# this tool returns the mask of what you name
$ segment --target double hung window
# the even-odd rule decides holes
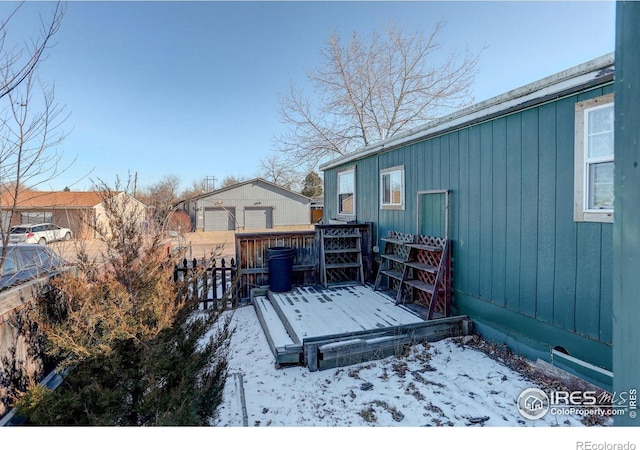
[[[614,111],[613,94],[603,96],[576,104],[575,167],[574,174],[575,178],[574,221],[613,222],[614,190]]]
[[[338,195],[338,214],[344,216],[355,216],[355,173],[355,169],[349,169],[337,173]]]
[[[380,175],[380,205],[381,209],[404,209],[404,167],[400,166],[381,170]]]

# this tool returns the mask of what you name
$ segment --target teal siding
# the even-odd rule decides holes
[[[467,265],[466,269],[469,275],[468,284],[459,287],[465,293],[476,296],[480,296],[480,266],[481,234],[481,226],[479,226],[481,217],[481,191],[480,186],[481,182],[480,169],[480,128],[474,127],[469,130],[469,153],[468,157],[469,163],[468,183],[469,193],[469,226],[468,245],[466,253],[467,259]],[[450,238],[454,239],[457,237],[453,236]]]
[[[474,263],[479,265],[480,270],[479,277],[479,289],[478,293],[481,298],[490,301],[492,300],[492,293],[491,288],[493,267],[492,263],[493,237],[493,232],[492,228],[493,222],[493,175],[492,166],[493,160],[492,147],[492,122],[480,125],[480,160],[479,183],[480,188],[479,193],[480,200],[479,223],[479,250],[473,259]]]
[[[556,216],[555,239],[559,244],[555,246],[554,288],[554,323],[563,329],[571,330],[575,329],[575,309],[566,305],[566,299],[576,298],[576,290],[577,276],[576,272],[577,250],[576,246],[577,232],[576,224],[568,212],[572,211],[573,205],[573,196],[565,194],[573,192],[574,186],[573,161],[574,145],[574,136],[573,129],[568,127],[556,127],[556,164],[558,171],[555,183],[556,187],[555,218]],[[574,99],[565,99],[557,102],[556,117],[558,123],[571,123],[574,119]]]
[[[522,211],[521,234],[520,284],[519,311],[528,316],[535,317],[536,312],[537,288],[537,273],[535,269],[538,265],[538,206],[537,195],[539,183],[539,177],[538,156],[539,152],[538,135],[538,115],[537,110],[529,110],[522,113],[521,131],[522,137],[522,194],[520,206]]]
[[[555,196],[556,182],[555,135],[556,129],[555,102],[539,108],[539,155],[538,164],[539,168],[538,177],[538,215],[537,282],[536,317],[544,322],[553,323],[553,315],[555,256]]]
[[[470,155],[469,136],[469,129],[463,129],[458,132],[459,154],[459,184],[458,189],[453,189],[450,197],[451,205],[451,215],[456,217],[451,220],[459,225],[452,229],[452,236],[457,236],[456,240],[452,241],[452,255],[455,255],[452,264],[452,279],[455,284],[458,291],[468,292],[470,281],[470,276],[471,268],[469,263],[470,235],[471,225],[470,212],[471,196],[469,168]]]
[[[492,162],[492,190],[493,196],[492,213],[492,248],[491,252],[492,258],[492,276],[491,297],[493,302],[502,306],[506,305],[506,242],[507,238],[506,227],[507,216],[506,185],[507,174],[506,165],[507,154],[506,139],[506,119],[502,118],[495,121],[493,125]]]
[[[522,154],[522,119],[520,114],[507,117],[507,132],[506,145],[509,150],[506,154],[506,238],[505,243],[506,247],[505,254],[505,306],[511,309],[519,310],[520,304],[521,253],[522,219],[523,215],[522,204],[523,187]]]
[[[449,234],[452,241],[454,308],[458,307],[456,298],[465,299],[459,311],[464,313],[470,302],[483,302],[482,306],[470,308],[485,314],[493,308],[501,308],[509,312],[509,317],[522,317],[523,323],[500,324],[531,339],[541,339],[538,333],[527,327],[536,322],[558,329],[557,337],[569,332],[578,336],[570,343],[585,342],[583,347],[566,349],[575,356],[589,361],[589,342],[595,341],[610,347],[612,332],[611,312],[612,298],[612,224],[578,223],[573,221],[574,169],[574,108],[576,102],[612,92],[612,84],[463,128],[351,163],[357,165],[357,220],[375,222],[378,239],[392,230],[416,233],[417,191],[444,189],[450,190]],[[379,170],[400,165],[405,167],[405,211],[379,210]],[[325,172],[325,208],[329,218],[335,213],[335,172],[339,169],[333,168]],[[439,233],[443,226],[438,217],[422,220],[420,233]],[[436,198],[421,197],[421,210],[440,210]],[[549,346],[566,346],[564,342],[545,342]],[[491,322],[491,316],[476,318]]]

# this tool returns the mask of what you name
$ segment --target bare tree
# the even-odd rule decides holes
[[[299,165],[291,164],[295,161],[285,159],[281,154],[275,153],[276,154],[271,154],[260,161],[259,176],[264,179],[275,184],[295,191],[301,184],[302,175],[300,171]]]
[[[1,272],[9,236],[11,221],[20,202],[20,195],[27,187],[32,190],[56,177],[66,169],[60,166],[62,155],[54,149],[66,136],[61,127],[67,118],[62,107],[55,102],[54,89],[41,82],[37,75],[37,68],[45,56],[44,51],[50,47],[52,38],[59,29],[64,13],[64,7],[57,3],[48,22],[41,19],[41,29],[39,37],[25,43],[23,47],[14,47],[7,49],[8,28],[11,20],[18,12],[22,4],[17,7],[9,17],[0,23],[0,101],[4,102],[4,106],[0,106],[0,236],[2,243],[0,266]]]
[[[46,49],[52,45],[51,39],[58,31],[66,9],[60,2],[56,3],[51,19],[45,22],[41,17],[41,29],[38,37],[20,46],[7,49],[7,43],[8,29],[12,19],[19,11],[25,2],[20,2],[10,15],[0,22],[0,70],[3,74],[3,78],[0,82],[0,100],[24,82],[29,76],[35,72],[38,65],[44,59]]]
[[[323,59],[321,66],[307,76],[316,94],[313,100],[306,96],[292,83],[286,95],[281,96],[279,110],[283,121],[290,129],[276,140],[276,148],[292,160],[306,163],[308,171],[314,169],[320,162],[346,154],[354,150],[391,137],[402,131],[425,123],[445,113],[470,103],[469,92],[475,75],[480,54],[473,54],[468,51],[461,55],[455,51],[443,57],[438,52],[443,48],[437,41],[445,25],[444,21],[439,21],[429,36],[417,32],[407,35],[393,25],[387,27],[382,37],[375,31],[367,42],[355,33],[347,45],[343,45],[337,33],[331,34],[326,47],[321,52]]]
[[[180,185],[180,178],[174,175],[165,175],[156,183],[148,186],[137,195],[138,199],[154,210],[154,218],[159,223],[165,221],[179,199],[178,192]]]
[[[229,187],[247,180],[246,177],[242,176],[227,175],[223,180],[221,186],[221,188]]]
[[[20,86],[7,93],[8,105],[2,112],[0,119],[0,184],[2,224],[0,231],[4,253],[9,236],[9,228],[20,202],[20,195],[27,185],[30,190],[36,190],[38,186],[48,182],[61,174],[67,167],[60,166],[62,155],[55,148],[67,137],[61,127],[68,117],[63,108],[55,104],[54,89],[41,85],[41,92],[36,87],[35,73],[31,73]]]
[[[206,193],[210,191],[210,186],[206,178],[199,180],[193,180],[191,187],[185,189],[180,195],[180,199],[183,200],[187,199]]]

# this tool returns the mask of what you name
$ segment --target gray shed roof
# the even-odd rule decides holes
[[[308,201],[312,200],[311,199],[297,192],[290,190],[271,182],[267,181],[262,178],[256,178],[249,180],[238,183],[216,190],[204,193],[184,201],[192,201],[207,197],[235,189],[242,186],[249,184],[259,184],[261,183],[294,195],[299,197],[304,200]]]
[[[423,125],[330,161],[321,165],[320,170],[327,170],[375,154],[384,152],[440,134],[497,116],[503,115],[514,110],[519,110],[566,95],[586,86],[598,84],[613,79],[614,59],[614,53],[610,53],[582,64],[473,105],[451,114]]]

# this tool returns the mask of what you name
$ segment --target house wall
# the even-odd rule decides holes
[[[71,229],[75,238],[83,239],[91,237],[91,233],[84,218],[92,214],[93,208],[81,209],[72,208],[68,209],[60,207],[52,208],[47,206],[43,208],[19,209],[13,216],[11,222],[11,226],[22,224],[21,213],[48,213],[52,214],[53,222],[59,226]]]
[[[325,171],[325,218],[337,218],[337,171],[356,165],[356,218],[358,222],[372,221],[376,225],[375,235],[378,240],[392,230],[417,233],[417,191],[444,189],[450,190],[449,235],[452,242],[453,306],[455,312],[470,315],[482,333],[507,343],[518,352],[549,360],[549,350],[559,346],[571,355],[610,370],[612,331],[612,223],[576,223],[573,218],[574,174],[574,106],[576,102],[613,92],[613,83],[466,127],[390,151],[376,154]],[[404,210],[381,210],[379,206],[379,173],[381,169],[405,165],[405,188],[406,204]]]
[[[304,197],[269,184],[260,182],[240,184],[235,188],[215,192],[210,195],[201,197],[189,203],[187,209],[193,213],[197,231],[207,229],[207,224],[203,222],[205,217],[202,212],[206,208],[219,208],[223,207],[230,211],[234,209],[237,229],[244,229],[256,223],[256,214],[265,213],[267,228],[269,224],[273,227],[293,225],[305,225],[310,224],[310,200]]]
[[[141,225],[145,222],[147,211],[146,205],[134,198],[124,193],[120,193],[115,197],[113,198],[115,207],[124,209],[125,212],[137,223]],[[104,230],[109,234],[108,225],[108,219],[104,202],[97,205],[93,208],[94,219],[98,227],[108,227]]]

